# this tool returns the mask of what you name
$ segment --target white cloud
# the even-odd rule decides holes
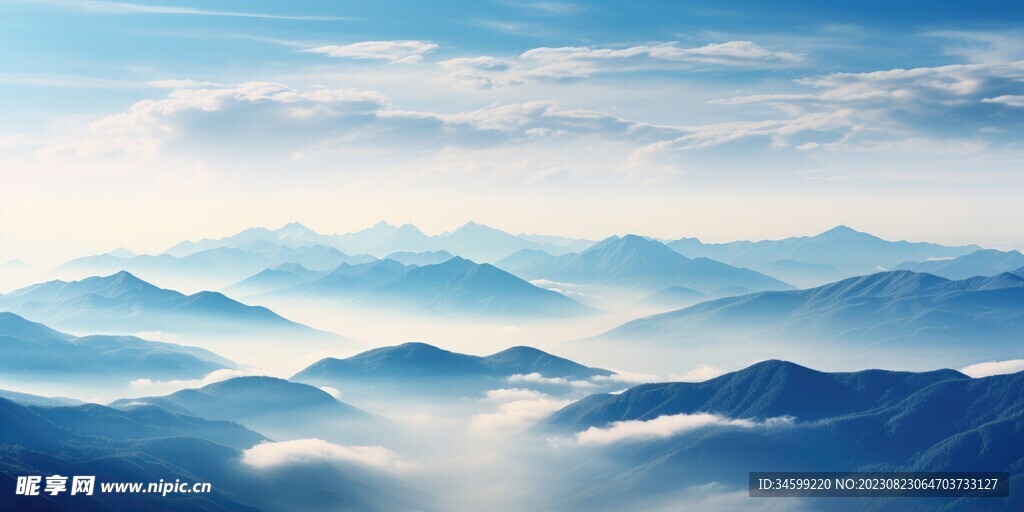
[[[278,148],[285,142],[307,141],[310,135],[360,123],[385,105],[385,98],[380,93],[350,89],[320,89],[304,92],[294,90],[282,84],[263,82],[248,82],[231,87],[172,90],[164,99],[138,101],[124,112],[105,117],[90,124],[87,133],[61,141],[41,152],[46,157],[100,158],[121,156],[153,160],[170,144],[203,144],[208,151],[210,142],[220,139],[217,148],[228,149],[232,140],[244,145],[250,150],[263,147]]]
[[[574,47],[540,47],[525,51],[516,58],[500,58],[485,56],[451,59],[440,63],[440,67],[448,73],[448,78],[462,85],[480,88],[499,86],[519,85],[531,80],[552,81],[570,81],[584,79],[598,73],[630,72],[639,70],[686,69],[707,65],[716,66],[753,67],[791,65],[802,61],[802,56],[790,52],[770,50],[749,41],[730,41],[697,47],[683,47],[677,42],[673,42],[618,48]]]
[[[719,368],[705,364],[701,364],[689,371],[682,374],[672,374],[670,379],[671,381],[686,382],[702,382],[722,375],[726,372]]]
[[[184,389],[197,388],[218,382],[238,377],[256,375],[256,373],[248,370],[220,369],[209,373],[201,379],[181,380],[157,381],[149,379],[138,379],[134,380],[129,383],[130,388],[134,394],[148,395],[172,393]]]
[[[279,442],[265,442],[243,451],[242,461],[246,464],[261,469],[316,463],[326,463],[346,465],[357,464],[383,470],[405,470],[411,468],[410,464],[403,461],[397,453],[380,446],[347,446],[335,444],[320,439],[313,438]]]
[[[475,110],[445,114],[394,109],[385,96],[373,91],[322,88],[302,91],[278,83],[252,82],[227,87],[174,89],[165,98],[139,101],[125,111],[92,122],[86,131],[59,138],[36,154],[56,166],[69,159],[79,163],[111,164],[111,160],[122,159],[124,168],[171,164],[167,156],[183,158],[178,164],[237,164],[240,153],[247,157],[244,161],[266,161],[270,158],[290,160],[328,154],[332,151],[371,151],[379,147],[394,157],[438,153],[454,148],[498,147],[504,144],[539,144],[569,138],[619,139],[624,143],[649,140],[678,132],[671,128],[638,123],[600,112],[577,109],[564,109],[551,102],[495,104]],[[523,173],[526,178],[537,181],[566,175],[567,168],[550,164]],[[202,158],[201,162],[187,161]]]
[[[581,4],[565,2],[541,1],[513,1],[508,3],[517,7],[531,12],[535,14],[564,15],[574,14],[586,10],[586,6]]]
[[[523,78],[519,72],[513,69],[513,63],[507,60],[488,56],[481,56],[477,57],[465,57],[446,60],[439,63],[440,68],[445,71],[449,79],[463,86],[486,89],[497,86],[519,85],[523,83]]]
[[[556,399],[545,394],[521,389],[488,390],[487,400],[498,404],[496,412],[479,414],[472,416],[469,425],[470,429],[479,435],[498,436],[516,433],[524,430],[544,418],[570,404],[571,400],[564,400]]]
[[[772,418],[762,422],[746,419],[731,419],[719,415],[706,413],[663,415],[651,420],[643,421],[632,420],[615,422],[606,427],[592,427],[585,431],[575,434],[574,442],[580,445],[607,445],[621,442],[638,441],[647,441],[667,438],[706,427],[754,428],[760,426],[778,426],[792,423],[793,418]]]
[[[600,383],[610,382],[638,384],[642,383],[665,382],[702,382],[722,375],[726,372],[719,368],[705,364],[701,364],[688,371],[683,373],[672,373],[664,375],[638,373],[636,372],[627,372],[615,370],[612,375],[591,377],[592,381]]]
[[[328,386],[322,386],[318,389],[320,389],[327,393],[337,400],[342,402],[342,392],[338,389],[334,387]]]
[[[441,113],[398,109],[380,92],[339,88],[295,89],[280,83],[254,82],[216,87],[189,80],[153,82],[165,86],[178,86],[162,98],[138,101],[123,112],[94,121],[87,128],[52,140],[21,163],[24,168],[49,169],[92,168],[127,174],[156,168],[184,174],[194,169],[198,179],[220,179],[208,170],[228,168],[242,175],[253,167],[272,169],[300,160],[309,168],[345,161],[350,169],[384,167],[412,177],[450,173],[507,176],[526,184],[566,179],[582,174],[609,173],[648,184],[685,175],[708,164],[693,157],[696,151],[715,159],[714,148],[751,139],[770,150],[806,154],[845,150],[915,154],[954,154],[963,159],[988,152],[990,141],[1011,132],[1017,117],[1000,112],[981,122],[971,112],[1008,108],[1017,100],[997,92],[1024,78],[1024,62],[1003,65],[979,64],[855,74],[837,73],[799,80],[808,92],[731,97],[720,101],[732,105],[770,105],[780,112],[772,118],[736,121],[690,126],[654,125],[595,110],[565,108],[551,100],[492,104],[471,110]],[[685,58],[764,58],[772,52],[738,43],[690,48],[669,44],[618,49],[552,48],[530,50],[514,62],[490,57],[452,59],[440,65],[449,72],[494,85],[501,81],[526,79],[521,65],[527,61],[534,69],[552,64],[564,71],[611,62],[631,62],[634,57],[665,62]],[[409,55],[362,48],[364,52],[400,60]],[[748,149],[728,154],[740,159],[752,152]],[[953,141],[949,132],[964,132]]]
[[[583,389],[595,387],[595,383],[584,380],[572,380],[560,377],[545,377],[539,373],[534,372],[529,374],[517,374],[507,377],[507,381],[514,384],[516,383],[537,384],[547,385],[566,386]]]
[[[170,342],[177,342],[181,339],[179,335],[173,333],[169,333],[161,331],[141,331],[133,335],[144,340]]]
[[[950,137],[955,137],[959,153],[970,143],[976,153],[985,149],[979,137],[988,130],[1004,125],[1015,126],[1018,121],[1014,116],[991,112],[992,107],[981,108],[982,104],[1007,107],[1019,106],[1015,96],[995,93],[1009,89],[1024,79],[1024,61],[976,64],[963,64],[907,69],[897,69],[860,73],[836,73],[799,79],[796,83],[809,88],[810,92],[738,96],[716,100],[711,103],[734,106],[758,104],[773,106],[787,117],[770,120],[733,122],[687,128],[690,133],[673,141],[660,141],[638,151],[634,156],[645,163],[651,156],[675,151],[705,148],[743,139],[760,138],[770,142],[773,147],[824,150],[848,149],[881,150],[932,150],[949,146]]]
[[[966,58],[969,62],[976,63],[1008,62],[1024,58],[1024,37],[1020,36],[1020,31],[1015,29],[1001,31],[993,27],[989,27],[982,31],[949,30],[934,32],[927,34],[946,40],[947,44],[944,49],[946,54]]]
[[[147,85],[158,88],[173,89],[186,89],[206,87],[220,87],[223,85],[218,83],[205,81],[198,81],[191,79],[168,79],[162,80],[148,82]]]
[[[636,372],[630,372],[611,370],[615,372],[611,375],[604,375],[592,377],[591,380],[597,382],[611,382],[637,384],[641,383],[662,382],[668,380],[656,374],[648,374]]]
[[[1012,107],[1020,107],[1024,108],[1024,95],[1002,95],[997,97],[981,99],[982,103],[990,103],[1001,104]]]
[[[980,363],[968,366],[962,369],[961,372],[973,378],[979,378],[997,375],[1009,374],[1024,371],[1024,359],[1019,359],[1015,360],[993,361]]]
[[[383,60],[393,63],[413,63],[421,61],[424,55],[438,48],[437,44],[427,42],[410,40],[402,41],[369,41],[340,46],[335,45],[318,47],[306,50],[306,52],[321,54],[331,57],[342,58],[367,59]]]
[[[289,15],[253,12],[208,10],[188,7],[149,5],[120,2],[96,0],[78,0],[74,1],[54,0],[35,0],[40,2],[63,7],[91,12],[114,14],[155,14],[201,16],[232,17],[300,21],[336,21],[349,20],[350,18],[338,16],[308,15]]]
[[[535,390],[518,388],[510,388],[508,389],[498,389],[488,390],[485,394],[485,400],[497,403],[504,403],[522,400],[535,400],[544,398],[548,395]]]
[[[717,64],[742,66],[758,63],[793,63],[802,60],[802,56],[794,53],[783,51],[772,51],[749,41],[731,41],[726,43],[710,44],[699,48],[681,49],[673,45],[669,46],[663,45],[651,49],[652,57],[673,60],[697,60],[697,61]]]

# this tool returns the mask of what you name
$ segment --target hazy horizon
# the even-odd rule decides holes
[[[472,218],[452,224],[429,229],[416,222],[402,219],[383,219],[351,228],[344,224],[323,223],[327,228],[318,228],[319,224],[293,219],[273,223],[246,225],[224,231],[205,227],[191,230],[197,233],[179,238],[162,232],[148,243],[139,242],[135,239],[119,242],[113,239],[108,243],[97,241],[88,242],[80,246],[63,245],[56,247],[48,245],[60,242],[47,237],[43,238],[47,245],[40,246],[39,252],[27,252],[25,257],[19,256],[26,246],[16,246],[7,239],[0,240],[0,263],[15,260],[30,264],[40,270],[47,270],[75,258],[108,252],[123,248],[138,254],[161,254],[180,242],[225,238],[248,229],[259,228],[275,230],[292,223],[298,223],[322,235],[336,235],[358,232],[382,222],[395,226],[411,223],[430,237],[453,231],[470,222],[474,222],[515,235],[549,235],[598,241],[613,236],[622,236],[633,234],[665,240],[674,240],[684,238],[696,238],[705,243],[724,243],[738,241],[752,241],[775,240],[793,237],[814,236],[839,226],[843,226],[890,241],[926,242],[952,246],[967,245],[977,245],[987,249],[1008,250],[1024,250],[1024,245],[1010,245],[1006,246],[990,245],[969,237],[962,239],[951,237],[930,238],[913,236],[880,226],[878,230],[866,228],[848,223],[838,223],[816,222],[814,228],[806,232],[778,229],[778,234],[769,235],[762,231],[750,230],[751,236],[743,236],[750,229],[743,226],[731,226],[739,234],[732,238],[724,236],[708,236],[683,230],[676,232],[668,230],[655,233],[639,228],[611,232],[593,231],[593,236],[572,231],[551,232],[538,225],[535,229],[519,229],[491,224]],[[29,242],[26,247],[34,247]]]
[[[298,220],[321,232],[351,232],[380,221],[412,222],[430,234],[451,229],[471,219],[506,231],[597,238],[629,232],[664,238],[695,236],[710,242],[809,235],[842,223],[886,238],[1021,249],[1024,226],[1012,222],[1024,192],[1022,132],[1024,51],[1017,13],[951,6],[891,11],[892,6],[803,5],[634,4],[512,1],[438,6],[428,11],[412,2],[390,8],[322,2],[279,6],[224,0],[215,9],[177,8],[135,2],[13,1],[0,3],[0,39],[10,51],[0,57],[0,191],[0,261],[16,258],[43,266],[121,246],[152,254],[185,239],[226,236],[241,229]]]

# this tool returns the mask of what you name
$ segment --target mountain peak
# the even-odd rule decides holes
[[[6,269],[17,270],[29,270],[33,271],[38,270],[31,265],[21,260],[16,259],[12,259],[0,265],[0,268]]]
[[[490,357],[505,355],[509,355],[524,356],[528,355],[535,356],[546,356],[551,355],[541,350],[533,347],[522,345],[514,346],[493,354]]]
[[[278,386],[285,385],[290,382],[280,378],[268,376],[240,376],[218,382],[209,384],[198,389],[208,391],[231,389],[250,389],[255,387]]]
[[[274,231],[280,233],[302,233],[317,234],[313,230],[304,225],[297,221],[291,221],[280,228]]]
[[[18,337],[55,338],[67,338],[68,336],[52,329],[42,324],[30,321],[14,313],[8,312],[0,312],[0,334],[9,336]]]
[[[614,235],[599,242],[580,254],[590,254],[607,253],[611,254],[630,253],[638,253],[656,256],[660,258],[672,260],[685,260],[686,257],[657,241],[633,234],[628,234],[621,237]]]
[[[477,223],[474,221],[469,221],[452,232],[455,233],[464,233],[493,232],[497,230],[486,225]]]
[[[425,266],[420,268],[429,267],[439,270],[445,269],[465,271],[479,266],[478,264],[468,259],[456,255],[443,262]]]
[[[396,233],[414,234],[425,235],[418,227],[411,223],[406,223],[396,228]]]
[[[851,239],[864,237],[877,238],[865,232],[858,231],[845,225],[839,225],[815,236],[822,238],[836,238]]]
[[[303,273],[307,273],[312,271],[299,263],[291,262],[286,262],[272,268],[271,270],[282,271],[296,273],[296,272]]]
[[[139,284],[153,286],[131,273],[125,270],[120,271],[111,275],[100,278],[106,281],[112,281],[113,283],[125,285],[137,285]]]
[[[798,364],[789,361],[774,359],[770,359],[757,362],[744,369],[740,370],[734,373],[752,372],[766,372],[775,373],[783,371],[799,371],[812,372],[815,371]]]
[[[119,247],[115,249],[106,253],[112,256],[125,259],[132,258],[137,256],[137,254],[130,250],[124,247]]]

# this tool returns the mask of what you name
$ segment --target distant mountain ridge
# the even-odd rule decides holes
[[[917,262],[907,262],[896,266],[893,270],[908,270],[916,272],[924,272],[951,279],[965,279],[976,276],[992,276],[1007,272],[1012,272],[1020,268],[1024,268],[1024,254],[1018,251],[986,250],[975,251],[965,255],[954,258]]]
[[[97,378],[155,378],[176,379],[199,378],[215,370],[235,366],[232,362],[203,349],[160,342],[147,341],[131,336],[89,336],[77,337],[62,333],[9,312],[0,312],[0,370],[8,374],[36,378],[60,376],[71,376]]]
[[[411,342],[399,345],[373,349],[345,359],[325,358],[313,364],[294,375],[291,380],[319,385],[341,386],[350,392],[369,393],[376,389],[399,390],[415,394],[428,393],[477,393],[495,386],[506,386],[505,379],[514,375],[536,374],[547,379],[584,380],[601,376],[611,376],[613,372],[599,368],[588,367],[570,360],[553,355],[532,347],[518,346],[487,356],[476,356],[449,351],[425,343]],[[533,382],[519,382],[515,386],[530,387],[544,382],[542,378]]]
[[[709,301],[679,310],[634,320],[594,338],[591,342],[628,343],[635,347],[669,345],[698,349],[724,343],[736,350],[770,344],[774,349],[804,347],[803,354],[833,358],[845,353],[881,356],[881,352],[864,351],[909,350],[908,354],[924,355],[926,346],[944,357],[974,359],[981,357],[1012,358],[1022,355],[1018,342],[1024,331],[1024,278],[1010,273],[955,281],[936,276],[905,271],[894,271],[853,278],[806,290],[758,293]]]
[[[939,370],[919,373],[878,370],[834,373],[819,372],[787,361],[769,360],[702,382],[675,382],[644,384],[631,388],[617,395],[592,395],[561,410],[544,421],[538,428],[568,429],[579,432],[591,426],[602,426],[616,421],[651,420],[663,415],[690,414],[701,412],[717,413],[733,418],[767,418],[793,416],[803,420],[817,420],[892,405],[934,383],[957,379],[970,380],[967,376],[955,370]]]
[[[736,267],[705,258],[692,259],[682,255],[659,242],[635,235],[628,235],[623,237],[614,236],[601,241],[582,252],[547,258],[539,254],[518,253],[516,261],[505,260],[505,264],[517,269],[519,274],[530,279],[545,279],[558,282],[620,286],[651,292],[671,286],[683,286],[709,295],[768,290],[785,290],[793,288],[785,283],[751,270]]]
[[[127,271],[144,275],[173,279],[188,278],[218,283],[246,277],[262,270],[289,264],[294,264],[317,270],[328,270],[344,263],[363,263],[377,259],[368,255],[348,255],[332,247],[318,245],[294,247],[275,245],[269,242],[260,241],[238,247],[213,247],[178,257],[169,254],[122,257],[108,253],[75,259],[53,269],[52,273],[59,276],[76,278],[86,275],[104,274]]]
[[[352,406],[339,401],[324,391],[315,387],[278,378],[261,376],[231,378],[196,389],[186,389],[164,396],[123,399],[112,402],[111,406],[131,410],[141,405],[157,406],[176,413],[216,420],[245,421],[250,418],[282,414],[293,415],[305,410],[319,409],[343,416],[366,417],[366,413]]]
[[[236,248],[255,243],[266,242],[273,244],[294,247],[324,245],[332,248],[333,240],[328,236],[319,234],[298,222],[291,222],[275,230],[260,227],[250,228],[228,237],[219,239],[203,239],[196,242],[184,241],[168,249],[164,253],[172,256],[183,257],[201,251],[223,247]]]
[[[130,333],[148,331],[179,332],[229,332],[233,334],[287,332],[299,335],[313,335],[334,336],[290,321],[263,307],[245,305],[216,292],[206,291],[188,295],[154,286],[124,271],[112,275],[69,282],[57,280],[30,286],[0,296],[0,310],[5,309],[26,317],[62,328],[104,332],[119,332]]]
[[[368,291],[356,300],[368,304],[392,305],[405,303],[411,308],[460,314],[534,316],[583,315],[594,311],[557,292],[540,288],[489,264],[478,264],[460,257],[454,257],[442,263],[412,268],[390,281]]]
[[[421,342],[408,342],[401,345],[377,348],[344,359],[326,358],[308,367],[295,375],[293,379],[300,380],[317,376],[350,376],[362,378],[431,377],[454,377],[484,375],[510,376],[516,374],[538,373],[546,377],[562,377],[585,378],[600,375],[612,375],[610,371],[597,368],[591,368],[531,347],[521,346],[513,347],[489,356],[476,356],[452,352]]]
[[[317,277],[303,277],[320,275],[320,273],[314,273],[297,264],[292,264],[298,267],[291,270],[286,270],[281,267],[264,270],[224,289],[224,292],[231,296],[242,297],[272,292],[283,289],[292,288],[309,282]]]
[[[740,241],[712,244],[706,244],[695,238],[684,238],[666,243],[669,247],[689,257],[706,257],[730,264],[771,273],[770,267],[784,260],[811,265],[827,265],[836,269],[847,277],[889,269],[903,262],[924,260],[930,258],[956,257],[981,249],[975,245],[950,247],[926,242],[887,241],[873,235],[840,225],[817,235],[785,238],[780,240]]]
[[[214,383],[198,388],[185,389],[167,395],[120,399],[110,403],[111,407],[131,411],[141,408],[156,407],[179,414],[212,420],[220,420],[237,422],[279,440],[295,438],[315,438],[347,443],[379,442],[394,432],[394,426],[384,418],[366,412],[337,398],[323,389],[304,383],[266,376],[243,376]]]
[[[538,249],[560,254],[586,246],[589,242],[570,238],[533,235],[518,236],[471,221],[454,230],[432,236],[427,235],[411,224],[396,226],[382,221],[366,229],[350,233],[330,235],[320,234],[296,222],[275,230],[264,228],[251,228],[225,238],[182,242],[168,249],[164,254],[183,258],[199,252],[221,248],[234,248],[248,250],[260,245],[274,247],[286,246],[297,249],[308,246],[324,246],[350,254],[371,254],[381,259],[392,253],[420,253],[445,251],[465,258],[483,262],[495,262],[521,249]]]
[[[303,297],[343,301],[360,306],[393,309],[432,314],[500,316],[550,316],[591,314],[593,310],[561,294],[535,286],[489,264],[481,264],[459,257],[453,257],[439,263],[421,266],[405,265],[390,259],[356,265],[343,264],[333,271],[314,281],[278,290],[272,295],[283,297]]]

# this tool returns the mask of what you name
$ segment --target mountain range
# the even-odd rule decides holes
[[[422,252],[400,251],[391,253],[383,258],[393,260],[408,266],[411,265],[422,266],[443,263],[454,257],[454,255],[445,250],[440,250],[436,251],[426,251]]]
[[[754,269],[795,284],[804,285],[801,281],[811,275],[820,274],[808,284],[821,284],[840,278],[873,273],[890,269],[903,262],[960,256],[978,250],[979,246],[947,246],[922,242],[890,241],[844,226],[838,226],[814,236],[791,237],[779,240],[745,241],[706,244],[695,238],[683,238],[668,242],[668,246],[680,253],[692,258],[705,257],[733,265]]]
[[[607,370],[585,366],[531,347],[518,346],[487,356],[477,356],[452,352],[424,343],[410,342],[400,345],[373,349],[345,359],[325,358],[304,369],[292,377],[294,381],[320,385],[337,386],[349,393],[371,393],[375,390],[402,391],[414,394],[432,394],[471,393],[482,391],[496,385],[507,385],[506,379],[512,376],[535,374],[546,379],[582,380],[614,374]],[[517,386],[530,387],[544,384],[542,379],[536,379],[532,382],[518,382]]]
[[[895,266],[893,270],[907,270],[932,274],[951,279],[965,279],[976,276],[992,276],[1007,272],[1012,272],[1024,267],[1024,254],[1018,251],[1002,251],[985,249],[976,251],[959,257],[918,262],[908,262]]]
[[[894,271],[853,278],[806,290],[765,292],[704,302],[687,308],[632,321],[590,340],[633,347],[685,347],[689,350],[704,350],[715,346],[720,356],[724,347],[749,356],[760,357],[788,350],[805,358],[836,365],[855,357],[877,360],[883,353],[891,356],[902,352],[906,364],[942,366],[934,363],[1015,358],[1024,354],[1019,342],[1024,331],[1024,278],[1010,273],[953,281],[937,276],[906,271]]]
[[[664,244],[687,259],[672,262],[652,248],[631,253],[637,246],[634,234],[621,237],[626,247],[614,247],[620,237],[611,237],[600,242],[547,235],[515,235],[471,221],[452,231],[430,236],[411,224],[397,226],[382,222],[361,231],[337,235],[320,234],[295,221],[275,230],[254,227],[224,238],[182,242],[159,255],[137,255],[125,249],[71,261],[51,271],[58,277],[68,279],[127,270],[149,279],[194,280],[197,288],[219,288],[284,264],[298,264],[315,271],[329,271],[344,263],[359,264],[389,257],[404,264],[422,266],[441,263],[454,256],[494,265],[520,277],[561,282],[603,284],[627,281],[639,276],[640,285],[649,294],[671,286],[685,286],[709,295],[724,296],[780,288],[778,282],[808,288],[848,277],[892,269],[908,262],[956,258],[981,249],[976,246],[947,246],[923,242],[889,241],[841,225],[817,235],[754,242],[746,241],[706,244],[695,238],[681,238]],[[634,267],[657,264],[660,268],[642,272],[629,268],[628,258],[635,258]],[[671,280],[662,287],[655,284],[667,276]],[[626,250],[624,255],[606,254],[611,250]],[[927,271],[929,267],[899,267]],[[970,277],[959,272],[948,277]]]
[[[745,496],[748,471],[1010,471],[1012,496],[1024,489],[1024,453],[1018,440],[1024,423],[1024,373],[973,379],[951,369],[918,373],[871,370],[848,373],[825,373],[774,359],[701,383],[664,383],[639,385],[617,395],[592,395],[557,412],[531,430],[540,440],[562,438],[562,447],[546,461],[550,466],[543,476],[556,491],[544,502],[549,508],[566,509],[620,510],[631,503],[684,503],[677,493],[681,489],[698,489],[714,482],[721,490],[741,489]],[[843,506],[853,510],[1009,510],[1019,498],[939,499],[845,499]],[[803,503],[811,509],[835,507],[834,500]]]
[[[708,296],[695,290],[681,286],[672,286],[654,293],[637,302],[637,305],[644,308],[650,308],[664,310],[672,310],[679,309],[707,300]]]
[[[77,337],[62,333],[9,312],[0,312],[0,371],[8,375],[47,379],[73,377],[134,379],[143,378],[159,379],[164,378],[184,379],[201,377],[215,370],[234,367],[234,363],[206,350],[167,343],[148,341],[132,336],[104,336],[98,335]]]
[[[433,236],[426,235],[412,224],[395,226],[383,221],[366,229],[352,233],[329,235],[320,234],[296,222],[288,224],[279,229],[251,228],[225,238],[182,242],[168,249],[164,254],[181,258],[200,252],[220,248],[232,248],[250,250],[260,244],[266,247],[287,247],[296,249],[311,246],[329,247],[350,254],[370,254],[381,259],[395,253],[426,253],[443,251],[477,261],[486,262],[496,261],[522,249],[541,249],[558,255],[585,247],[590,242],[569,238],[534,235],[516,236],[506,232],[470,221],[457,229]],[[430,263],[441,263],[436,258]],[[303,261],[291,260],[306,265]]]
[[[238,247],[215,247],[177,257],[169,254],[120,256],[109,253],[75,259],[53,269],[51,273],[59,277],[75,279],[84,276],[128,271],[150,278],[197,281],[217,287],[225,285],[264,269],[291,264],[295,264],[316,270],[326,270],[334,268],[343,263],[362,263],[377,260],[369,255],[350,256],[332,247],[321,245],[293,247],[276,245],[261,241]]]
[[[269,335],[285,333],[307,336],[335,336],[290,321],[263,307],[245,305],[216,292],[207,291],[186,295],[173,290],[158,288],[124,271],[104,277],[94,277],[72,282],[56,280],[30,286],[0,296],[0,308],[59,328],[97,332],[132,333],[149,331],[243,335]]]
[[[262,376],[244,376],[210,384],[198,389],[186,389],[164,396],[121,399],[111,403],[112,407],[131,409],[141,405],[156,406],[176,413],[216,420],[225,420],[241,422],[276,415],[286,415],[295,420],[306,412],[337,415],[353,418],[367,416],[365,412],[342,402],[319,388],[278,378]]]
[[[93,404],[71,407],[28,407],[0,398],[0,414],[5,428],[0,429],[0,444],[4,445],[4,456],[0,458],[0,485],[13,490],[18,475],[96,475],[95,494],[22,496],[7,493],[1,504],[12,510],[115,512],[120,510],[189,511],[193,510],[243,512],[288,510],[302,512],[315,512],[344,505],[345,509],[370,511],[435,510],[428,495],[408,489],[403,483],[364,464],[297,463],[265,467],[247,463],[246,453],[266,438],[235,423],[199,419],[150,406],[116,409]],[[100,493],[102,482],[156,482],[161,479],[166,482],[212,483],[211,492],[161,497],[137,493]]]
[[[49,407],[81,405],[86,402],[76,399],[60,397],[49,397],[6,390],[0,390],[0,398],[1,398],[23,405]]]
[[[489,264],[479,264],[460,257],[453,257],[441,263],[420,266],[403,264],[389,259],[355,265],[344,264],[319,279],[293,287],[279,290],[272,295],[280,297],[302,297],[343,301],[360,306],[434,314],[499,316],[557,316],[590,314],[593,310],[556,292],[540,288]]]
[[[751,270],[737,267],[702,257],[691,259],[654,240],[635,235],[628,235],[623,237],[614,236],[601,241],[582,252],[548,257],[536,252],[515,254],[498,264],[528,279],[544,279],[560,283],[586,284],[620,287],[649,293],[674,286],[682,286],[709,295],[732,295],[754,291],[791,289],[791,285]]]
[[[262,294],[295,287],[309,282],[323,276],[326,272],[319,272],[308,269],[298,263],[286,263],[273,268],[266,269],[224,289],[224,292],[230,296],[239,297]]]
[[[110,403],[111,407],[128,410],[153,406],[179,414],[212,420],[225,420],[239,423],[279,440],[315,438],[342,443],[379,444],[395,436],[396,430],[387,420],[350,405],[323,389],[307,384],[266,376],[244,376],[213,383],[197,389],[185,389],[168,395],[121,399]]]

